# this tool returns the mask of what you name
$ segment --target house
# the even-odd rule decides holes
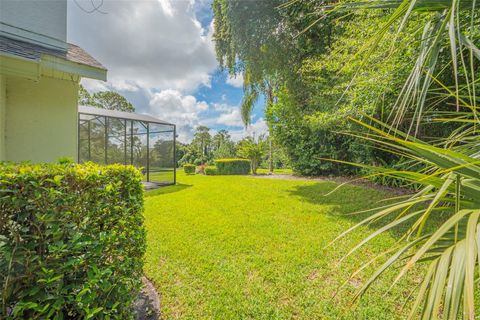
[[[83,78],[106,80],[107,70],[96,60],[81,48],[66,42],[67,34],[67,0],[26,1],[22,0],[0,0],[0,161],[13,161],[52,162],[64,157],[69,157],[80,162],[91,161],[107,164],[116,163],[135,165],[143,170],[145,180],[157,184],[175,184],[176,176],[175,142],[176,132],[175,125],[149,116],[88,107],[78,106],[79,81]]]
[[[67,43],[67,0],[44,1],[0,0],[0,161],[20,161],[47,162],[54,161],[61,157],[69,157],[78,160],[78,110],[77,106],[79,83],[82,78],[106,80],[107,70],[96,60],[81,48],[73,44]]]

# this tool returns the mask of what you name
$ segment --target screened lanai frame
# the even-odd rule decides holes
[[[161,185],[170,185],[176,183],[176,126],[172,124],[147,115],[83,106],[79,106],[78,115],[78,163],[90,161],[103,164],[111,164],[115,163],[129,165],[133,165],[142,169],[145,181]]]

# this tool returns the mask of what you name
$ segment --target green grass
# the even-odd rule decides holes
[[[173,183],[174,178],[174,174],[173,169],[165,169],[165,170],[157,172],[150,172],[150,181],[155,182],[162,182]],[[144,177],[145,181],[147,179],[147,175],[145,174],[144,173]]]
[[[364,249],[340,263],[340,259],[372,229],[364,227],[325,250],[326,245],[336,236],[362,217],[344,214],[372,206],[387,195],[374,190],[355,186],[348,186],[329,196],[324,195],[335,187],[334,182],[266,179],[247,176],[187,176],[179,172],[178,185],[159,189],[147,193],[145,211],[148,242],[145,271],[160,292],[163,319],[403,319],[407,312],[402,307],[417,277],[411,277],[403,281],[390,292],[386,293],[396,273],[387,273],[354,308],[351,304],[353,295],[372,271],[373,266],[349,281],[344,289],[335,294],[338,288],[352,272],[376,253],[391,246],[398,235],[389,233],[380,236]]]

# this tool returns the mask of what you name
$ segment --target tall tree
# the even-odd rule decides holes
[[[78,104],[84,106],[92,105],[91,104],[91,96],[89,92],[80,84],[79,89],[79,95]]]
[[[109,110],[114,110],[128,112],[134,112],[135,108],[125,97],[118,93],[113,91],[102,91],[91,94],[80,84],[79,93],[79,105],[92,106]]]
[[[208,158],[210,154],[211,144],[211,136],[209,132],[211,128],[204,126],[198,126],[194,134],[194,137],[191,144],[193,146],[198,150],[202,157],[207,158]]]
[[[221,129],[213,136],[212,141],[213,147],[214,149],[218,149],[220,148],[222,144],[226,143],[226,142],[231,140],[231,138],[229,133],[227,130]]]
[[[235,144],[231,139],[230,135],[227,130],[222,129],[215,134],[212,139],[212,143],[213,159],[228,158],[234,157],[236,153]]]
[[[282,21],[281,11],[277,9],[284,1],[267,1],[215,0],[212,5],[215,25],[213,38],[215,43],[217,57],[222,67],[227,69],[231,75],[243,74],[244,84],[244,97],[241,104],[241,114],[245,125],[250,124],[250,115],[258,97],[264,94],[267,99],[267,104],[273,102],[273,89],[279,74],[278,66],[284,66],[285,73],[290,73],[294,68],[296,55],[292,41],[288,41],[291,37],[288,30],[279,27]]]
[[[123,96],[116,92],[112,91],[101,91],[94,93],[91,97],[91,105],[96,107],[110,110],[114,110],[128,112],[134,112],[135,110],[134,106]]]

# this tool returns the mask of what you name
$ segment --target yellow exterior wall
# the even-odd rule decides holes
[[[5,136],[6,114],[6,77],[0,75],[0,161],[6,161],[5,146]]]
[[[70,157],[77,161],[77,106],[79,83],[75,80],[64,80],[45,77],[41,77],[38,82],[16,77],[8,77],[6,85],[7,98],[6,103],[6,160],[15,162],[29,160],[33,162],[53,162],[62,157]]]

